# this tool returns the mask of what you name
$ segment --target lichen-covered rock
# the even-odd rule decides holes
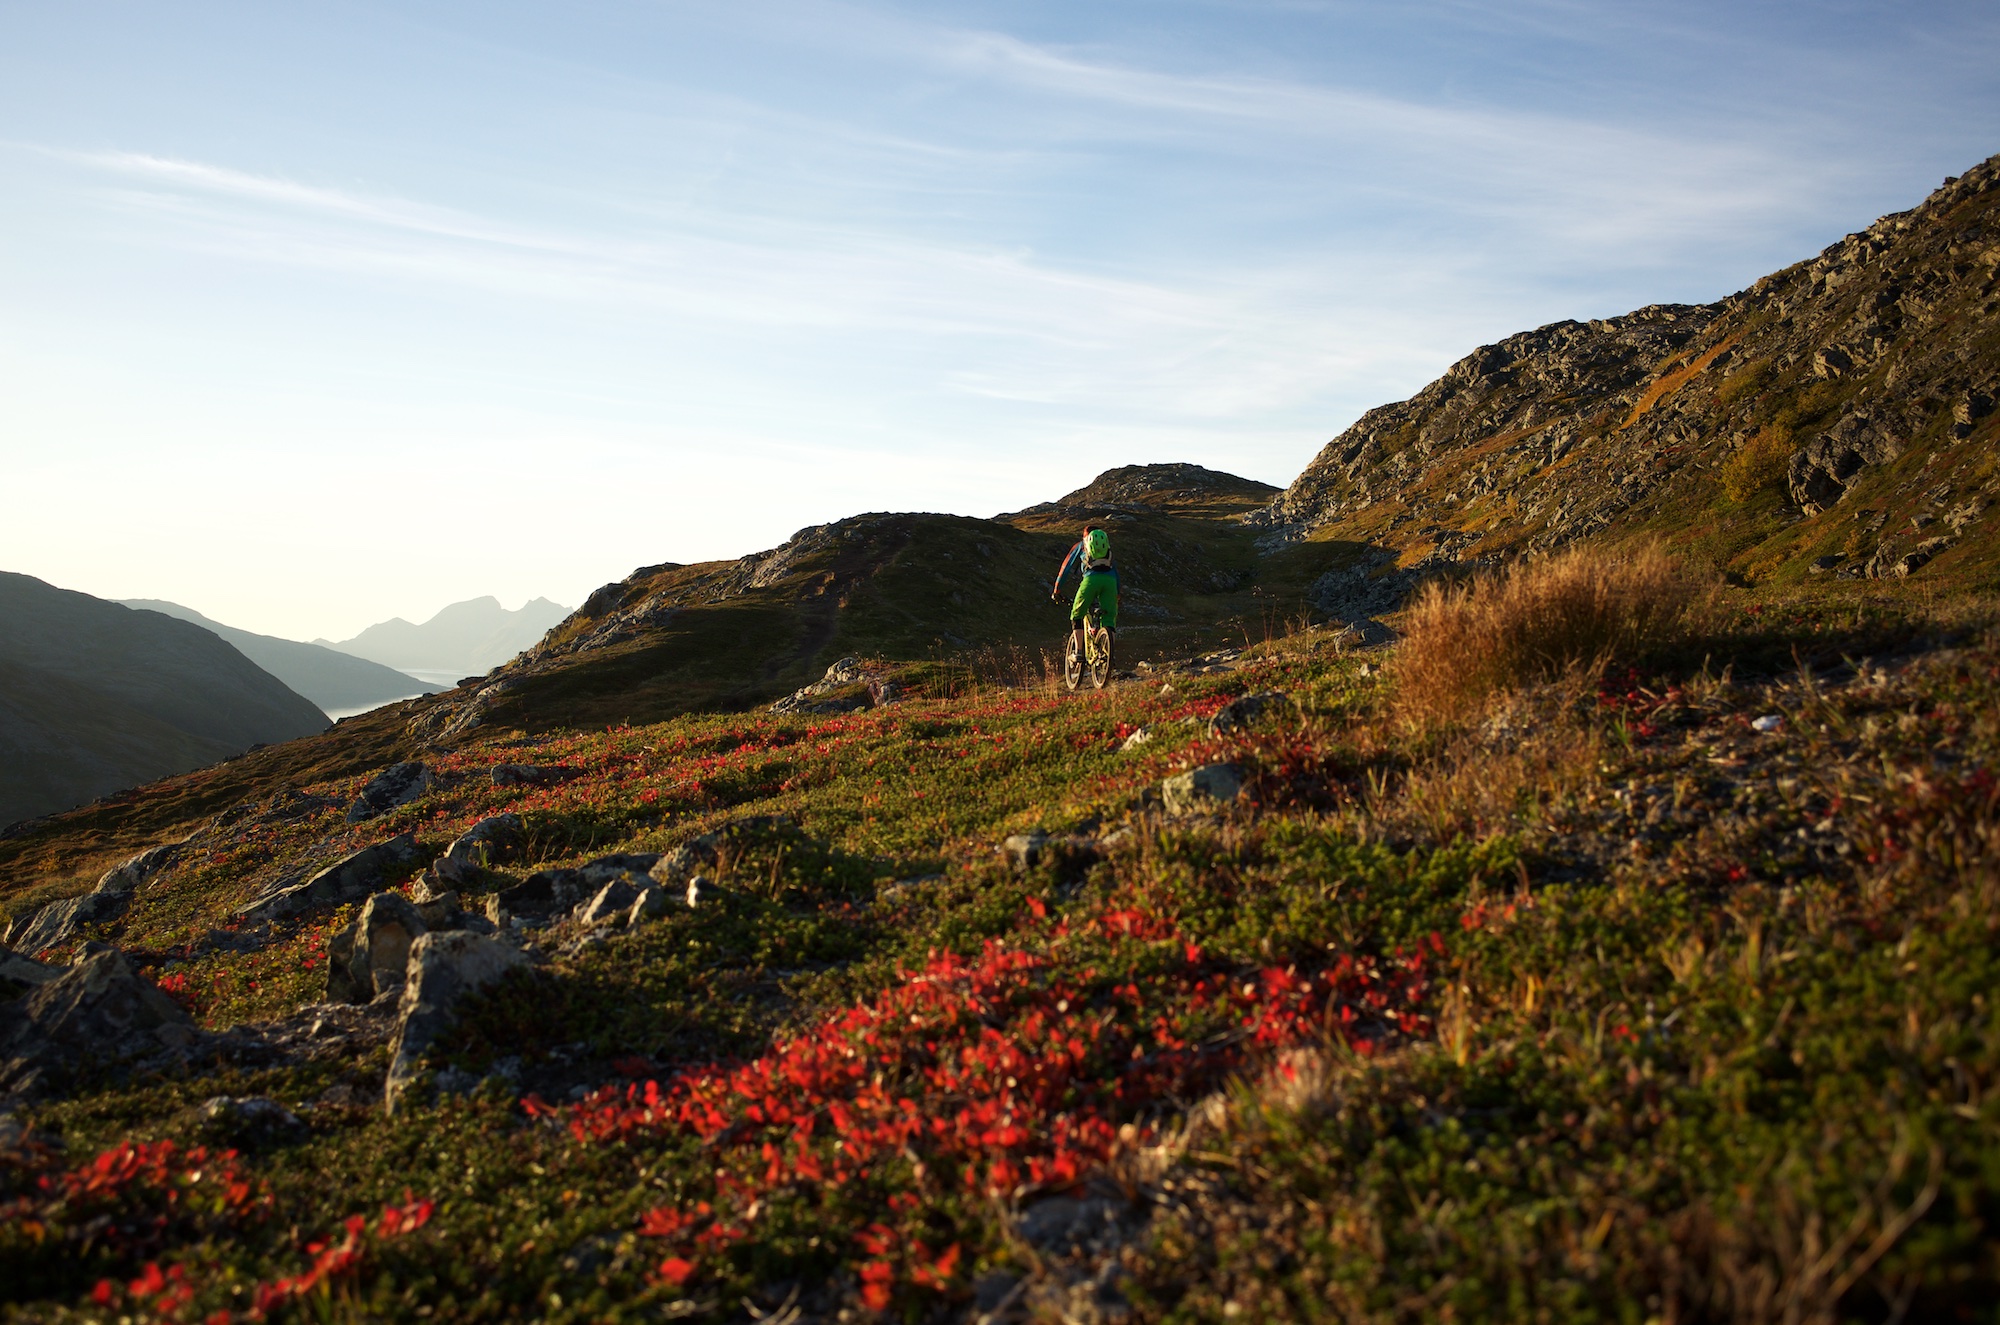
[[[6,936],[6,943],[28,953],[38,953],[69,941],[86,925],[108,922],[119,917],[130,907],[130,894],[91,892],[81,896],[48,903],[10,928]]]
[[[415,939],[431,930],[416,906],[397,893],[384,892],[371,896],[354,922],[329,942],[326,996],[329,1002],[362,1003],[402,988],[409,951]]]
[[[392,1048],[392,1059],[385,1087],[385,1104],[391,1114],[422,1074],[424,1053],[457,1023],[459,1004],[468,995],[486,987],[512,971],[527,968],[530,960],[521,950],[502,941],[462,931],[420,935],[410,948],[405,981]]]
[[[365,898],[392,880],[393,876],[414,866],[421,856],[413,835],[405,833],[373,846],[356,851],[299,884],[288,887],[239,908],[238,915],[250,923],[289,919],[313,910],[327,909]]]
[[[66,971],[17,1000],[0,1005],[0,1094],[33,1097],[59,1087],[78,1071],[108,1065],[125,1064],[189,1046],[200,1037],[188,1013],[135,971],[118,950],[106,948],[86,955]]]
[[[1238,798],[1242,789],[1242,775],[1236,765],[1228,763],[1215,763],[1196,768],[1166,779],[1161,785],[1161,793],[1167,811],[1173,815],[1211,811]]]
[[[349,822],[359,822],[379,815],[418,798],[432,787],[434,779],[427,767],[419,762],[405,762],[390,766],[369,781],[349,808],[346,817]]]
[[[443,855],[433,864],[432,873],[446,885],[464,886],[476,881],[479,873],[516,859],[523,845],[523,822],[518,814],[505,813],[480,820],[450,844]]]
[[[51,902],[9,927],[2,941],[26,953],[36,953],[71,941],[86,925],[110,922],[123,915],[139,885],[176,862],[188,842],[184,839],[139,852],[100,876],[93,891],[78,897]]]
[[[4,947],[0,947],[0,1001],[60,978],[63,968],[46,964]]]

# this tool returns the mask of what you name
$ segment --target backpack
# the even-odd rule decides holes
[[[1100,528],[1092,530],[1086,535],[1084,553],[1084,569],[1089,570],[1101,570],[1110,568],[1111,564],[1109,539],[1108,532]]]

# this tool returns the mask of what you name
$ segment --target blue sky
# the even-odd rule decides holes
[[[1475,346],[1544,322],[1722,296],[1921,196],[2000,147],[2000,8],[1987,3],[1196,2],[902,5],[870,3],[99,4],[0,4],[0,566],[101,595],[167,597],[243,627],[310,639],[484,593],[574,602],[639,564],[741,555],[816,522],[879,508],[991,514],[1055,496],[1116,464],[1185,459],[1283,484],[1366,407],[1407,396]]]

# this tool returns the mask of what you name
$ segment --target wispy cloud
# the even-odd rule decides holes
[[[1424,355],[1429,347],[1398,343],[1386,327],[1346,327],[1328,310],[1263,283],[1145,281],[1052,265],[1025,250],[948,244],[846,225],[755,219],[746,240],[660,227],[644,238],[529,228],[438,205],[311,184],[205,163],[138,153],[89,153],[68,158],[121,183],[111,196],[146,217],[146,233],[231,259],[338,270],[390,280],[453,284],[526,297],[635,309],[686,323],[704,320],[809,334],[840,332],[969,341],[987,350],[940,354],[939,381],[961,392],[1021,402],[1121,407],[1212,416],[1240,409],[1253,389],[1267,408],[1323,389],[1328,374]]]

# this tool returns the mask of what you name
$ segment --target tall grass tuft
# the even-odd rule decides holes
[[[1686,627],[1695,585],[1678,561],[1659,547],[1650,545],[1621,553],[1579,548],[1464,583],[1425,585],[1407,611],[1403,638],[1392,665],[1399,711],[1420,724],[1455,721],[1475,714],[1495,695],[1601,665],[1612,658],[1635,659],[1672,642]]]

